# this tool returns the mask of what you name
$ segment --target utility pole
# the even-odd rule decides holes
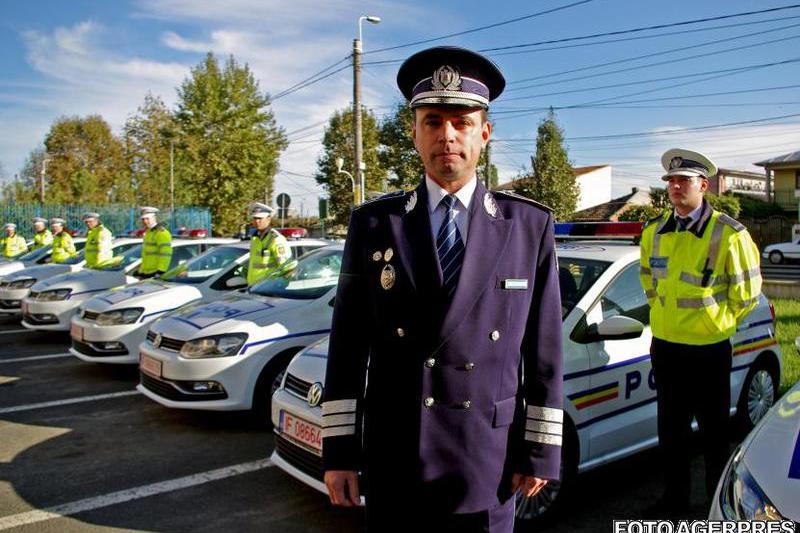
[[[354,145],[354,181],[359,187],[359,204],[364,202],[365,196],[365,182],[364,173],[365,167],[362,161],[362,154],[363,150],[362,137],[361,96],[361,66],[362,44],[362,28],[361,24],[365,20],[373,24],[377,24],[381,21],[380,17],[372,16],[361,16],[358,20],[358,38],[353,40],[353,128],[355,140]]]
[[[484,184],[487,190],[491,189],[490,188],[490,182],[491,160],[491,141],[489,141],[486,146],[485,153],[486,157],[484,175],[484,179],[485,183]]]
[[[49,158],[46,157],[42,159],[42,167],[40,176],[39,197],[40,204],[44,204],[45,200],[45,183],[47,163],[49,162]]]

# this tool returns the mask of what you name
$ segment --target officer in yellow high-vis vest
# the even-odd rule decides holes
[[[172,255],[172,239],[169,230],[157,221],[158,209],[153,207],[140,207],[140,218],[143,226],[146,230],[143,239],[142,260],[136,276],[140,279],[144,279],[164,274],[169,268]]]
[[[28,251],[27,241],[23,237],[17,234],[16,230],[17,228],[15,223],[6,223],[4,227],[6,235],[0,240],[0,251],[4,257],[9,258],[16,257]]]
[[[50,226],[53,236],[51,260],[54,263],[62,263],[68,259],[77,255],[76,250],[72,236],[65,230],[66,221],[62,218],[52,218],[50,221]]]
[[[280,233],[271,227],[273,208],[262,203],[253,203],[250,207],[250,213],[252,220],[252,224],[256,232],[251,238],[250,255],[247,276],[247,283],[251,286],[270,276],[278,276],[290,271],[296,267],[296,261],[292,257],[286,238]]]
[[[87,235],[87,239],[84,250],[86,263],[84,264],[88,268],[93,268],[102,266],[110,263],[113,257],[112,243],[113,237],[111,232],[101,223],[99,214],[95,212],[90,212],[83,215],[82,219],[88,229]]]
[[[740,320],[757,305],[761,289],[758,250],[744,226],[732,218],[713,209],[704,197],[709,179],[718,173],[715,164],[701,153],[673,148],[662,156],[669,197],[674,208],[646,223],[641,242],[641,279],[650,307],[650,324],[652,332],[651,358],[657,394],[659,446],[662,452],[665,477],[665,494],[653,508],[673,517],[687,512],[690,506],[690,447],[692,418],[697,418],[705,456],[706,490],[711,499],[729,454],[727,431],[730,407],[730,378],[732,363],[732,350],[730,341]]]
[[[47,229],[47,222],[46,218],[36,217],[33,220],[34,233],[33,244],[31,249],[34,250],[50,245],[53,241],[53,236],[49,229]]]

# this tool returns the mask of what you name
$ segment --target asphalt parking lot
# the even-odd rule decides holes
[[[139,372],[133,367],[92,365],[67,354],[69,335],[25,331],[17,322],[0,317],[0,531],[104,531],[198,531],[321,532],[361,531],[364,518],[360,510],[332,509],[325,498],[272,466],[268,460],[274,447],[270,431],[253,427],[246,417],[235,413],[206,413],[166,409],[135,392]],[[611,520],[638,517],[660,492],[656,455],[650,452],[581,475],[565,513],[554,523],[539,530],[581,532],[611,531]],[[702,518],[708,513],[700,490],[702,467],[698,462],[695,472],[694,518]],[[398,502],[398,512],[414,512]]]

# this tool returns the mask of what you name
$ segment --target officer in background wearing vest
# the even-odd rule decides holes
[[[50,230],[46,228],[47,221],[45,218],[37,217],[33,219],[33,226],[35,232],[31,249],[34,250],[50,245],[53,241],[53,236]]]
[[[85,250],[85,267],[92,268],[102,266],[111,261],[113,257],[112,242],[113,237],[111,232],[101,223],[99,214],[95,212],[84,213],[82,219],[88,229]]]
[[[2,251],[2,255],[7,258],[12,258],[20,255],[29,250],[25,239],[16,233],[16,224],[12,223],[6,223],[4,227],[6,234],[7,235],[0,240],[0,251]]]
[[[670,149],[662,157],[669,198],[675,208],[647,222],[641,242],[641,279],[650,307],[650,324],[653,336],[651,354],[657,394],[658,433],[665,474],[665,494],[651,510],[671,516],[687,512],[690,507],[690,447],[692,418],[697,418],[704,450],[707,495],[711,498],[729,455],[728,432],[732,354],[730,338],[736,331],[738,322],[757,305],[761,287],[758,250],[744,226],[730,217],[713,209],[704,196],[710,178],[717,174],[717,166],[703,154],[683,149]]]
[[[65,229],[65,220],[61,218],[51,218],[50,225],[53,234],[52,241],[52,250],[51,259],[53,263],[62,263],[68,259],[77,255],[76,249],[71,235]]]
[[[292,260],[292,255],[285,237],[270,226],[274,209],[262,203],[252,203],[250,207],[250,215],[252,219],[252,224],[256,232],[251,238],[251,244],[247,280],[248,286],[251,286],[270,276],[278,276],[290,271],[296,266],[296,261]]]
[[[141,207],[140,212],[140,218],[144,228],[146,229],[143,240],[142,260],[136,276],[140,279],[144,279],[162,275],[169,269],[172,255],[172,238],[168,229],[162,224],[158,223],[156,215],[159,210],[153,207]]]

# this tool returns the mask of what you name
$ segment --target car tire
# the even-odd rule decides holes
[[[260,374],[255,386],[253,396],[250,412],[250,418],[252,423],[255,427],[270,430],[274,427],[271,420],[271,401],[272,395],[277,389],[275,384],[283,375],[288,365],[292,358],[301,348],[297,348],[283,352],[278,354],[269,361]]]
[[[559,481],[550,481],[541,491],[531,498],[524,497],[520,493],[516,493],[515,512],[515,533],[525,533],[538,531],[542,525],[549,524],[557,517],[568,501],[577,475],[579,454],[577,433],[569,419],[565,419],[564,427],[565,431],[565,436],[562,448],[562,457]]]
[[[777,250],[774,250],[769,253],[769,260],[771,264],[781,264],[784,262],[784,258],[783,253]]]
[[[743,435],[749,433],[758,422],[774,404],[777,396],[779,381],[778,373],[774,365],[768,363],[763,358],[756,361],[750,369],[744,381],[737,406],[736,425]]]

